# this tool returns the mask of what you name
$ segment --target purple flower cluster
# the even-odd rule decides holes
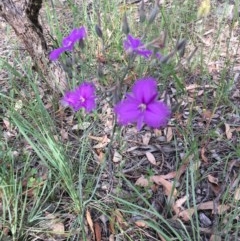
[[[143,78],[136,81],[132,88],[132,92],[126,95],[126,99],[122,101],[116,105],[114,110],[117,115],[118,119],[118,123],[122,125],[126,125],[130,123],[137,123],[137,129],[140,130],[144,124],[154,128],[158,128],[164,126],[167,122],[171,114],[170,110],[164,102],[158,101],[157,83],[155,79],[151,77],[146,77],[148,78]],[[86,112],[90,112],[96,108],[96,104],[95,100],[96,98],[94,85],[88,82],[84,82],[75,89],[71,91],[66,92],[61,102],[64,106],[72,107],[77,112],[80,108],[84,108]]]
[[[158,100],[157,82],[153,77],[148,77],[137,80],[133,86],[131,92],[127,94],[126,98],[115,106],[114,111],[117,115],[118,123],[122,125],[126,125],[130,123],[136,123],[138,131],[142,128],[144,124],[154,128],[158,128],[166,124],[171,114],[170,110],[165,103]],[[96,108],[96,100],[95,87],[92,83],[84,82],[73,90],[66,92],[61,101],[62,105],[69,107],[71,107],[75,112],[82,108],[89,112]],[[72,51],[75,43],[82,40],[86,37],[86,31],[84,27],[80,27],[79,29],[75,29],[66,37],[62,40],[62,47],[54,50],[50,53],[50,60],[57,60],[61,53],[65,51]],[[124,47],[127,53],[139,55],[148,58],[154,53],[145,47],[141,40],[130,35],[129,34],[124,42]],[[161,58],[161,54],[157,53],[154,55],[158,58]]]
[[[84,39],[86,37],[87,33],[85,27],[80,27],[79,29],[77,28],[73,29],[71,33],[66,37],[62,40],[62,47],[56,49],[51,52],[49,56],[50,60],[55,61],[53,60],[57,60],[62,53],[66,51],[72,51],[75,44],[77,42]]]

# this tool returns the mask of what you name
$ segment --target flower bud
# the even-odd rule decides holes
[[[142,0],[139,8],[139,16],[140,22],[144,22],[146,20],[146,16],[144,6],[144,0]]]
[[[85,44],[83,39],[82,39],[80,40],[79,41],[79,46],[82,50],[85,46]]]
[[[157,6],[155,6],[152,10],[151,12],[148,20],[148,24],[150,24],[154,21],[156,17],[159,12],[159,7]]]
[[[125,11],[123,18],[122,29],[122,30],[124,34],[128,35],[130,31],[130,30],[127,18],[126,13]]]
[[[99,78],[103,78],[104,76],[104,72],[102,67],[103,66],[99,64],[97,70],[97,74]]]
[[[185,48],[187,42],[186,39],[182,39],[184,40],[178,40],[176,46],[176,50],[179,51],[184,48]]]
[[[99,38],[103,39],[103,36],[101,28],[97,25],[95,25],[95,29],[96,33],[97,34]]]
[[[176,45],[176,49],[179,53],[180,57],[184,57],[183,56],[185,52],[186,43],[187,43],[186,39],[182,39],[184,40],[178,40],[177,44]]]

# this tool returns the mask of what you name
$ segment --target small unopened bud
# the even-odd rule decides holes
[[[176,46],[177,51],[179,51],[184,48],[185,48],[187,42],[186,39],[182,39],[184,40],[178,40]]]
[[[97,25],[95,25],[95,29],[96,33],[98,36],[98,37],[102,39],[103,38],[103,34],[101,28]]]
[[[183,40],[179,40],[176,45],[176,50],[179,51],[180,58],[181,56],[182,58],[185,52],[185,49],[187,41],[184,39]]]
[[[79,46],[82,50],[85,46],[85,44],[83,39],[80,39],[79,42]]]
[[[127,18],[126,13],[125,11],[123,18],[122,27],[122,29],[123,33],[127,35],[129,34],[130,30]]]
[[[139,8],[139,14],[140,22],[144,22],[146,20],[146,16],[144,6],[144,0],[142,0]]]
[[[148,23],[149,24],[150,24],[154,21],[156,17],[159,12],[159,7],[157,6],[155,6],[152,10],[149,16]]]
[[[104,74],[103,69],[101,65],[102,64],[99,64],[97,70],[97,74],[99,78],[105,77],[104,76]]]

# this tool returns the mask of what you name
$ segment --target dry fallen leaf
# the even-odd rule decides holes
[[[178,215],[183,208],[182,205],[186,202],[187,198],[186,194],[185,196],[177,200],[176,201],[172,206],[173,210],[175,213],[176,214]]]
[[[115,222],[116,216],[115,218],[114,212],[111,216],[109,223],[109,229],[110,233],[115,234],[116,234],[115,227]]]
[[[232,138],[232,131],[229,124],[225,123],[225,133],[228,140]]]
[[[94,236],[95,233],[94,232],[94,227],[91,215],[88,209],[87,208],[86,215],[87,222]]]
[[[176,188],[173,188],[173,184],[170,182],[166,180],[160,176],[159,176],[155,175],[157,176],[153,176],[149,179],[158,185],[162,185],[163,186],[165,195],[167,195],[169,197],[173,196],[175,197],[177,196],[177,192]]]
[[[89,138],[97,141],[101,143],[99,143],[93,146],[93,148],[98,149],[100,149],[106,147],[110,141],[110,140],[107,136],[106,134],[105,136],[101,137],[99,137],[89,136]]]
[[[146,132],[144,136],[143,135],[142,140],[144,145],[148,145],[151,138],[151,133],[150,132]]]
[[[59,221],[59,217],[58,219],[55,214],[50,213],[46,212],[45,215],[45,220],[39,224],[42,228],[46,228],[52,230],[53,233],[57,235],[63,235],[65,231],[65,228],[63,223]]]
[[[200,203],[197,207],[197,209],[200,210],[210,210],[214,208],[214,204],[213,201],[206,201],[208,202]]]
[[[156,159],[155,159],[154,155],[150,152],[146,152],[146,155],[149,162],[154,165],[157,165]]]
[[[176,197],[177,195],[177,191],[175,187],[173,190],[173,184],[170,182],[164,179],[162,175],[154,175],[156,176],[152,176],[148,179],[147,179],[143,176],[142,176],[139,178],[137,180],[135,184],[136,185],[144,187],[148,187],[149,186],[151,182],[155,183],[155,184],[163,186],[164,190],[164,194],[168,196],[169,197],[173,196]]]
[[[110,222],[109,224],[109,228],[111,233],[114,234],[116,233],[115,228],[115,223],[117,222],[119,226],[123,229],[127,227],[127,224],[121,212],[119,212],[121,211],[117,209],[115,210],[114,210],[111,216]]]
[[[202,147],[201,150],[201,156],[202,160],[206,163],[208,163],[208,160],[205,154],[205,150],[206,152],[205,147]]]
[[[137,220],[136,222],[135,220],[135,225],[139,227],[144,228],[148,227],[147,223],[143,220]]]
[[[214,184],[218,185],[218,178],[215,177],[209,174],[208,177],[208,181]]]
[[[212,201],[207,201],[209,202],[202,203],[198,205],[197,209],[200,210],[213,210],[214,208],[214,202]],[[229,208],[230,210],[230,206],[228,205],[220,204],[219,206],[218,204],[217,211],[219,215],[220,213],[220,215],[227,211]]]
[[[240,200],[240,187],[239,187],[235,190],[234,194],[234,198],[237,202],[238,201]]]
[[[123,227],[123,229],[127,227],[127,223],[126,223],[122,214],[120,211],[121,210],[116,209],[114,212],[115,217],[117,222],[122,229]]]
[[[100,225],[99,222],[95,222],[94,225],[95,237],[95,241],[101,241],[102,236],[101,235],[102,230]]]
[[[65,231],[64,224],[59,222],[58,223],[54,223],[52,226],[52,231],[57,234],[63,234]]]
[[[195,208],[188,208],[188,209],[181,211],[178,215],[174,215],[173,219],[176,220],[177,218],[181,218],[182,220],[186,222],[189,221],[194,213]],[[198,210],[212,210],[214,209],[214,205],[213,201],[209,201],[204,203],[199,204],[196,208]],[[220,215],[224,213],[231,208],[229,207],[231,206],[222,204],[223,205],[218,205],[217,209],[217,213]]]
[[[99,164],[100,164],[104,163],[105,157],[105,156],[104,152],[100,149],[96,149],[96,152],[93,152],[94,156],[94,157]]]
[[[211,188],[216,196],[220,193],[221,189],[221,187],[218,182],[218,178],[215,177],[209,174],[208,176],[208,180]]]
[[[224,213],[230,209],[230,205],[219,205],[217,209],[218,212],[216,212],[220,215]]]
[[[102,142],[106,137],[106,135],[101,137],[100,135],[100,137],[89,135],[88,138],[94,140],[98,142]]]
[[[184,172],[186,171],[187,165],[182,165],[179,169],[179,170],[171,172],[165,175],[160,175],[162,178],[167,179],[172,179],[176,177],[177,180],[179,180],[179,179]]]
[[[2,119],[4,120],[2,120],[4,124],[4,130],[6,127],[7,130],[11,130],[11,125],[9,119],[5,118]]]
[[[115,150],[113,158],[113,162],[116,163],[120,162],[122,160],[122,156],[116,151]]]
[[[181,207],[186,201],[187,200],[187,196],[186,195],[184,196],[181,198],[179,198],[178,201],[177,199],[175,203],[177,207]]]
[[[168,127],[164,129],[164,133],[166,137],[166,141],[169,142],[172,140],[173,136],[173,132],[171,127]]]
[[[135,185],[143,187],[145,187],[149,186],[149,180],[148,180],[142,175],[140,178],[139,177],[135,183]]]
[[[191,209],[187,209],[182,211],[178,214],[178,217],[182,219],[182,220],[186,222],[190,220],[194,212],[194,208],[189,208]]]
[[[199,92],[198,90],[197,96],[201,96],[204,92],[204,90],[200,90]]]
[[[63,141],[64,140],[68,140],[68,132],[66,130],[62,129],[61,128],[60,133]]]

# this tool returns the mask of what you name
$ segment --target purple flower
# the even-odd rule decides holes
[[[75,43],[79,41],[84,39],[86,36],[86,31],[85,27],[81,27],[78,29],[76,28],[72,30],[72,32],[66,37],[62,40],[62,47],[58,48],[54,50],[50,53],[49,58],[53,61],[58,59],[61,54],[65,51],[72,51]]]
[[[118,117],[118,122],[123,125],[126,125],[130,123],[137,123],[137,129],[139,130],[143,127],[144,123],[153,128],[158,128],[165,125],[167,121],[170,116],[170,110],[165,103],[158,101],[157,83],[155,79],[151,77],[148,77],[137,80],[132,88],[132,92],[127,95],[125,100],[119,103],[115,107],[115,112]]]
[[[129,34],[123,44],[125,49],[127,53],[132,53],[143,56],[143,57],[148,58],[152,55],[152,51],[145,48],[144,44],[143,44],[139,38],[135,38],[131,35]]]
[[[64,106],[68,106],[73,108],[76,112],[77,111],[81,108],[83,108],[88,112],[92,111],[96,107],[95,98],[96,98],[95,93],[95,87],[92,83],[84,82],[81,84],[75,89],[71,91],[66,92],[64,96],[61,101],[61,102]]]
[[[85,27],[81,27],[78,29],[76,28],[72,30],[72,31],[68,36],[63,39],[62,44],[63,47],[66,47],[72,50],[75,43],[76,42],[81,40],[85,38],[87,33],[86,34],[86,30]]]

